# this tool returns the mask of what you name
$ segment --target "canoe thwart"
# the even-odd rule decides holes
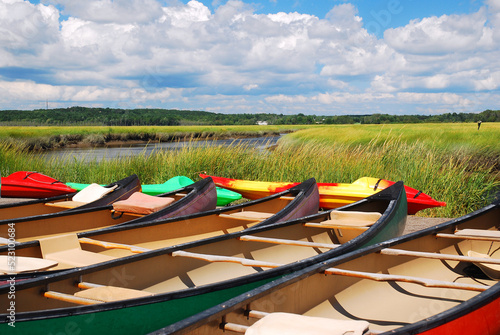
[[[248,241],[268,243],[276,244],[289,245],[297,246],[312,247],[322,248],[333,249],[340,246],[340,244],[322,243],[294,240],[271,238],[261,237],[249,235],[243,235],[238,238],[243,241]]]
[[[101,302],[109,302],[129,299],[145,297],[154,295],[152,293],[133,289],[111,286],[97,286],[77,292],[74,295],[75,297],[89,299]]]
[[[80,243],[95,245],[108,249],[125,249],[130,251],[134,253],[140,253],[144,252],[151,251],[151,249],[149,249],[137,246],[118,243],[102,241],[97,240],[83,237],[78,239]]]
[[[326,274],[347,276],[378,281],[397,281],[418,284],[427,287],[445,288],[466,290],[477,291],[481,292],[486,290],[490,287],[486,285],[465,284],[443,281],[423,278],[410,276],[385,274],[356,271],[346,270],[335,268],[328,268],[323,272]]]
[[[380,253],[385,255],[404,256],[408,256],[424,258],[428,258],[442,260],[458,261],[469,262],[480,262],[490,264],[496,264],[500,265],[500,259],[495,259],[491,258],[487,255],[479,254],[477,252],[475,257],[469,251],[469,256],[446,254],[435,253],[427,252],[422,252],[410,251],[399,249],[386,248],[381,250]]]
[[[219,214],[219,217],[237,219],[254,222],[257,221],[261,221],[266,219],[274,215],[273,213],[269,213],[252,211],[239,211],[241,212],[229,213],[223,213]]]
[[[83,305],[90,305],[103,303],[100,301],[79,297],[69,294],[52,291],[47,291],[43,293],[44,297],[57,300]]]
[[[83,205],[87,203],[83,202],[81,202],[69,200],[69,201],[49,202],[45,203],[44,205],[49,207],[53,207],[69,209],[75,208]]]
[[[464,239],[468,240],[489,241],[500,241],[500,231],[496,230],[471,229],[470,229],[461,229],[463,230],[458,230],[453,234],[440,233],[436,234],[436,237],[445,238]]]
[[[195,253],[180,250],[172,253],[172,257],[186,257],[198,259],[210,262],[227,262],[236,263],[240,264],[244,266],[259,267],[268,267],[273,268],[283,265],[281,264],[268,262],[248,259],[238,257],[226,256],[215,255]]]

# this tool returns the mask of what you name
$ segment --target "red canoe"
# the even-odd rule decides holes
[[[320,195],[320,207],[324,209],[331,209],[340,207],[360,200],[378,192],[394,184],[394,182],[382,179],[369,177],[362,177],[351,184],[343,183],[317,183]],[[281,192],[298,184],[290,182],[273,182],[251,181],[210,176],[218,187],[222,187],[241,194],[245,198],[253,200],[265,197],[275,193]],[[405,185],[408,205],[408,214],[412,215],[423,209],[429,208],[446,206],[446,203],[437,201],[423,192]],[[209,177],[209,175],[203,174],[199,174],[203,178]]]
[[[1,177],[0,192],[0,197],[25,198],[43,198],[67,194],[76,192],[76,190],[53,178],[37,172],[21,171],[13,173],[6,177]]]

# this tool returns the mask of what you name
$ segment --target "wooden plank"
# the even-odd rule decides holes
[[[77,285],[78,288],[84,289],[88,289],[93,288],[105,286],[103,285],[97,284],[85,282],[79,282]]]
[[[475,236],[459,235],[442,233],[438,233],[437,235],[436,233],[436,237],[443,238],[457,239],[474,240],[479,241],[483,241],[500,242],[500,237],[487,237]]]
[[[360,278],[378,281],[397,281],[418,284],[427,287],[456,289],[476,291],[481,292],[487,290],[490,286],[471,284],[464,284],[417,277],[400,275],[396,275],[373,273],[357,271],[346,270],[335,268],[329,268],[324,271],[325,274],[338,275]]]
[[[92,299],[78,297],[68,294],[52,291],[47,291],[43,293],[44,297],[62,301],[78,304],[83,305],[90,305],[103,303],[101,301],[97,301]]]
[[[141,253],[153,250],[151,249],[143,248],[138,246],[109,242],[101,241],[88,238],[79,238],[79,242],[81,243],[95,245],[106,248],[107,249],[125,249],[135,253]]]
[[[172,253],[172,257],[186,257],[198,259],[210,262],[227,262],[236,263],[240,264],[244,266],[259,267],[265,267],[274,268],[283,265],[283,264],[274,263],[243,258],[238,257],[204,254],[188,252],[180,250],[181,251],[176,251]]]
[[[224,331],[230,331],[244,334],[247,330],[250,327],[233,323],[224,323],[220,326],[222,327]]]
[[[243,241],[263,242],[266,243],[279,244],[296,246],[313,247],[332,249],[340,246],[340,244],[319,243],[315,242],[304,241],[292,240],[272,238],[268,238],[249,235],[244,235],[238,238]]]
[[[369,229],[369,227],[361,226],[356,226],[340,225],[327,222],[329,221],[324,221],[327,223],[311,223],[309,222],[304,224],[305,227],[316,228],[336,229],[357,230],[365,231],[365,230]]]
[[[407,256],[425,258],[433,259],[446,260],[457,261],[472,262],[476,262],[492,264],[500,264],[500,259],[496,259],[480,257],[474,257],[459,255],[444,254],[425,252],[407,251],[407,250],[387,248],[388,249],[383,249],[379,252],[384,255]]]
[[[219,214],[219,217],[248,221],[253,222],[259,222],[264,220],[272,216],[273,215],[272,213],[268,213],[251,211],[242,211],[240,212],[236,212],[228,214],[224,213]]]

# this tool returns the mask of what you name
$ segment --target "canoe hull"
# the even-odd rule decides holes
[[[12,198],[44,198],[77,192],[76,190],[55,179],[37,172],[19,171],[5,177],[1,177],[1,181],[0,196]]]
[[[320,207],[324,209],[334,209],[360,200],[376,193],[394,184],[394,182],[382,179],[364,177],[359,179],[351,184],[341,183],[318,183],[318,188],[320,195]],[[244,197],[248,199],[256,199],[285,190],[297,184],[288,182],[260,182],[210,176],[218,186],[240,193]],[[405,185],[405,189],[407,196],[408,210],[408,214],[412,215],[421,210],[429,208],[445,206],[446,203],[436,201],[428,195]],[[200,174],[201,177],[205,178],[209,175]]]
[[[330,259],[276,280],[222,303],[217,306],[154,333],[159,334],[225,334],[219,327],[225,322],[247,327],[257,323],[258,318],[248,317],[247,309],[270,313],[289,313],[292,318],[304,315],[318,317],[327,322],[332,319],[366,322],[372,332],[385,335],[404,335],[411,334],[432,335],[453,334],[494,335],[500,333],[500,283],[489,279],[475,269],[464,255],[469,248],[498,250],[498,224],[500,216],[500,201],[496,202],[478,211],[436,226]],[[456,230],[477,229],[493,232],[491,240],[482,241],[471,235],[465,238],[455,234]],[[340,275],[341,271],[350,272],[349,276]],[[353,272],[362,271],[356,277]]]
[[[365,200],[364,204],[370,211],[376,202],[388,209],[373,226],[374,234],[360,235],[350,243],[348,242],[331,252],[312,252],[315,256],[302,261],[265,271],[248,270],[252,273],[212,284],[202,285],[147,297],[99,305],[74,308],[42,311],[27,314],[20,312],[16,314],[16,334],[44,332],[60,333],[70,324],[79,329],[94,333],[117,334],[129,333],[140,334],[150,332],[161,324],[165,325],[178,321],[253,288],[328,258],[331,254],[342,253],[370,240],[375,241],[377,232],[383,231],[386,224],[398,226],[402,225],[399,208],[406,200],[400,187],[398,199],[389,201],[384,205],[385,200]],[[241,232],[194,242],[118,260],[108,264],[89,267],[76,271],[68,271],[56,276],[59,283],[63,285],[69,284],[73,286],[73,276],[84,275],[91,282],[96,282],[101,277],[116,284],[148,281],[147,285],[151,285],[149,276],[142,276],[148,264],[163,264],[173,267],[175,262],[183,262],[182,259],[170,256],[172,252],[179,250],[192,250],[205,249],[240,253],[243,249],[228,250],[233,245],[245,245],[238,237],[247,234],[268,234],[275,233],[282,237],[281,231],[299,232],[306,229],[302,224],[312,217],[325,215],[323,212],[305,218],[252,228]],[[21,290],[31,290],[35,293],[40,291],[36,283],[27,281],[18,285],[16,293],[18,303],[22,303]],[[195,260],[188,263],[180,263],[190,268],[198,266]],[[51,275],[39,281],[45,286]],[[8,329],[6,324],[0,323],[0,331]],[[110,326],[109,319],[120,320],[113,323],[119,326]],[[259,245],[257,250],[267,250],[266,246]],[[234,276],[229,272],[219,274],[225,276]],[[158,267],[158,271],[170,272],[169,270]],[[346,209],[359,210],[356,206]],[[59,284],[50,284],[55,288]],[[286,253],[290,258],[293,254]],[[314,230],[311,234],[318,234]],[[110,273],[116,274],[110,277]]]

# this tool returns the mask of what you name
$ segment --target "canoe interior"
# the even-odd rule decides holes
[[[410,282],[392,281],[377,281],[337,275],[327,275],[323,272],[316,270],[309,274],[295,277],[295,280],[260,293],[247,300],[242,298],[235,304],[230,312],[215,314],[203,325],[190,331],[178,333],[195,334],[235,334],[234,332],[221,330],[222,314],[225,322],[251,327],[259,318],[247,317],[243,311],[250,310],[270,313],[277,312],[284,312],[325,318],[347,320],[367,320],[374,335],[387,331],[395,331],[401,327],[411,325],[457,306],[480,294],[481,292],[454,288],[452,283],[493,286],[499,282],[489,278],[470,262],[431,259],[411,256],[397,256],[371,253],[345,262],[333,261],[327,266],[334,268],[384,274],[409,276],[444,281],[452,285],[444,288],[428,287]],[[470,250],[491,255],[492,258],[500,259],[500,242],[444,238],[431,234],[391,246],[392,249],[398,249],[454,255],[467,255]],[[461,224],[460,229],[471,228],[497,231],[498,219],[500,213],[499,207],[480,217]],[[474,324],[476,334],[488,333],[497,334],[500,330],[498,323],[498,309],[492,313],[496,321],[492,324],[486,323],[487,315]],[[456,229],[453,225],[441,233],[453,234]],[[453,333],[460,333],[460,328],[455,327]],[[440,334],[440,330],[428,334]],[[500,294],[496,295],[497,306]],[[400,334],[408,334],[402,329]],[[413,334],[420,333],[417,329]]]
[[[100,207],[80,210],[59,212],[54,215],[42,215],[26,218],[19,218],[15,220],[7,220],[0,223],[0,237],[8,238],[9,223],[15,223],[16,242],[24,242],[54,236],[62,233],[67,234],[88,231],[141,219],[144,216],[133,214],[123,213],[115,213],[110,206]],[[181,191],[178,195],[170,195],[178,201],[184,198]]]
[[[60,211],[64,209],[53,206],[47,206],[46,203],[48,202],[57,203],[55,202],[69,201],[74,194],[64,195],[48,199],[41,199],[25,201],[14,204],[8,204],[0,205],[0,220],[5,220],[23,217],[45,214],[61,212]]]

